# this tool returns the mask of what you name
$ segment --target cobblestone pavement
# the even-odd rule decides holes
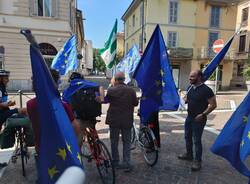
[[[131,173],[125,173],[122,171],[116,171],[116,183],[121,184],[135,184],[133,183],[142,184],[198,184],[238,184],[247,183],[247,179],[239,174],[224,160],[212,154],[209,150],[216,136],[215,134],[205,131],[203,138],[204,151],[203,160],[203,167],[201,171],[196,173],[191,172],[190,167],[190,162],[181,161],[176,158],[178,154],[184,152],[184,138],[183,123],[180,119],[169,116],[168,117],[162,118],[160,123],[161,131],[162,146],[159,155],[158,163],[152,168],[147,166],[139,149],[133,150],[132,153],[132,161],[134,168]],[[26,179],[21,176],[21,166],[19,158],[16,164],[10,163],[0,180],[0,184],[12,184],[19,183],[28,184],[35,183],[36,175],[34,160],[32,156],[27,165],[27,177]],[[98,172],[93,162],[89,163],[85,161],[86,176],[87,176],[85,184],[101,184]],[[110,149],[109,134],[108,127],[103,123],[105,117],[102,117],[102,122],[97,125],[98,132],[100,137]]]

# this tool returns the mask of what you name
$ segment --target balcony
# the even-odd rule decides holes
[[[184,59],[189,60],[193,58],[193,49],[191,48],[169,48],[168,51],[169,57],[175,59]]]
[[[197,59],[210,59],[214,58],[216,54],[213,50],[212,48],[207,48],[203,47],[205,48],[198,48],[197,51]],[[235,49],[230,49],[225,56],[224,59],[229,60],[235,60],[237,55]]]

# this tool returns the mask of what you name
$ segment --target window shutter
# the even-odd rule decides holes
[[[37,16],[38,14],[38,0],[29,0],[29,12],[30,16]]]
[[[52,15],[51,13],[52,17],[59,17],[59,1],[57,0],[52,0]]]

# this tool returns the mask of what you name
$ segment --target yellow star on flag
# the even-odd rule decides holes
[[[68,151],[72,154],[71,147],[68,143],[66,143]]]
[[[162,70],[160,70],[161,77],[162,76],[164,75],[164,71]]]
[[[244,140],[242,140],[241,145],[242,148],[244,145]]]
[[[162,83],[158,80],[155,82],[157,87],[159,87],[161,84]]]
[[[81,156],[78,152],[77,155],[77,157],[80,162],[81,163],[82,163]]]
[[[68,62],[68,60],[65,60],[65,64],[69,63]]]
[[[59,147],[58,152],[56,155],[57,155],[63,159],[65,162],[66,157],[67,153],[66,155],[66,150],[64,149],[60,149]]]
[[[243,116],[243,122],[246,123],[248,122],[248,117],[247,116]]]
[[[166,82],[162,81],[162,86],[165,87],[165,83]]]
[[[54,168],[48,168],[48,173],[50,177],[50,179],[53,179],[54,175],[60,172],[57,170],[56,171],[56,166],[52,167]]]
[[[68,56],[66,52],[64,55],[66,58]]]
[[[162,91],[160,90],[158,90],[157,93],[157,95],[161,95]]]
[[[250,131],[248,131],[248,135],[247,136],[249,140],[250,138]]]
[[[77,84],[78,86],[82,84],[82,82],[77,82]]]

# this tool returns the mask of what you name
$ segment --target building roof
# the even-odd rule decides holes
[[[121,19],[124,21],[125,21],[127,17],[130,13],[131,12],[139,5],[141,1],[145,1],[143,0],[133,0],[123,15]]]

